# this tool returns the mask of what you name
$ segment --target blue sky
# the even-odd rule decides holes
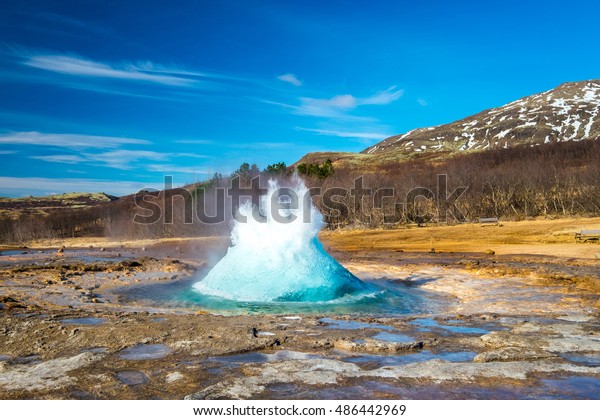
[[[263,166],[280,161],[291,164],[310,151],[359,151],[387,137],[420,127],[446,123],[567,82],[600,77],[600,36],[594,18],[600,14],[600,6],[597,1],[545,2],[511,1],[494,2],[336,1],[133,1],[3,0],[0,21],[0,196],[17,196],[79,191],[100,191],[121,195],[160,185],[164,175],[172,175],[177,185],[205,179],[217,171],[227,174],[245,161]]]

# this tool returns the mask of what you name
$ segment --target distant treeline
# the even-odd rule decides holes
[[[381,163],[375,166],[365,167],[339,164],[325,160],[320,164],[304,165],[301,175],[309,187],[321,187],[320,194],[313,195],[313,202],[321,210],[329,227],[390,227],[407,223],[474,221],[481,217],[497,217],[504,220],[543,216],[550,217],[579,215],[596,216],[600,214],[600,140],[587,140],[576,142],[551,143],[533,147],[525,146],[456,155],[444,160],[421,159]],[[26,213],[0,217],[0,242],[5,243],[20,243],[35,239],[103,235],[117,238],[130,239],[218,235],[229,233],[231,218],[227,193],[217,188],[230,186],[230,177],[239,176],[243,185],[249,186],[254,177],[261,174],[263,181],[271,177],[279,177],[284,182],[295,171],[282,163],[270,165],[262,172],[257,166],[245,163],[229,177],[216,174],[210,181],[159,192],[144,192],[89,207],[49,210],[46,214]],[[227,203],[224,220],[219,223],[209,223],[211,216],[218,215],[219,194],[223,194]],[[450,194],[458,187],[466,187],[466,191],[455,200]],[[365,194],[360,201],[356,199],[358,188]],[[450,206],[442,199],[449,196]],[[201,222],[196,215],[201,213],[204,217]]]

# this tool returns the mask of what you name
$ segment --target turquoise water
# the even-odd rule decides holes
[[[250,302],[238,301],[203,295],[191,290],[182,293],[169,303],[171,304],[189,306],[197,306],[210,311],[220,313],[228,312],[233,313],[296,313],[319,314],[342,314],[353,313],[376,314],[402,314],[419,312],[423,311],[424,306],[419,304],[421,300],[416,296],[402,296],[397,292],[383,289],[376,292],[358,297],[354,296],[348,296],[330,301],[318,302],[305,301],[271,302]]]
[[[386,281],[365,279],[360,281],[377,291],[362,295],[347,296],[330,301],[320,302],[302,302],[286,301],[254,302],[238,301],[199,293],[193,286],[196,282],[196,278],[191,278],[167,283],[147,285],[137,285],[121,289],[120,293],[125,301],[134,301],[138,304],[168,308],[185,308],[197,310],[204,310],[214,313],[227,315],[260,313],[283,314],[313,314],[324,315],[357,314],[390,316],[406,314],[435,313],[444,303],[443,299],[426,292],[408,287],[402,284],[391,283]]]
[[[193,290],[200,295],[207,295],[225,299],[246,302],[352,302],[375,297],[382,290],[375,286],[362,282],[326,253],[317,238],[313,237],[306,243],[292,245],[285,252],[275,251],[270,247],[240,243],[230,248],[226,256],[201,280],[194,285]]]

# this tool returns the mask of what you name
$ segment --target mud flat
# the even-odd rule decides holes
[[[35,244],[35,248],[4,250],[0,253],[0,398],[32,398],[89,399],[118,398],[206,399],[224,398],[600,398],[600,333],[597,244],[571,244],[566,235],[549,235],[555,242],[540,243],[544,230],[563,231],[567,228],[543,223],[528,228],[539,233],[510,237],[513,226],[479,228],[471,225],[462,229],[485,229],[485,234],[452,250],[450,242],[459,237],[458,227],[406,230],[326,233],[321,238],[331,254],[361,279],[400,287],[423,296],[425,302],[420,311],[387,316],[359,313],[212,314],[194,305],[172,304],[128,294],[128,290],[159,285],[165,290],[186,287],[215,263],[228,245],[223,237],[121,244],[98,240]],[[504,235],[506,244],[495,244],[492,238]],[[523,253],[528,243],[539,252]],[[428,237],[435,234],[434,254]],[[576,222],[587,225],[598,220],[591,219]]]

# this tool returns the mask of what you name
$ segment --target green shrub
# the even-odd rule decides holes
[[[327,159],[323,164],[311,164],[303,163],[298,165],[297,169],[300,174],[308,176],[316,176],[321,179],[326,178],[334,173],[334,170],[331,159]]]

